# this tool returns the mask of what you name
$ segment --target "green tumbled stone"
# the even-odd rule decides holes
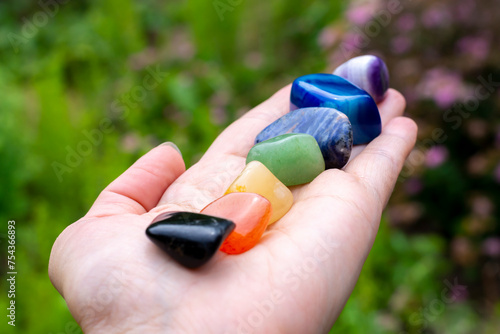
[[[324,159],[316,139],[311,135],[299,133],[290,133],[277,136],[254,145],[248,154],[246,163],[257,160],[266,166],[281,182],[287,186],[297,185],[309,182],[325,170],[325,164]]]

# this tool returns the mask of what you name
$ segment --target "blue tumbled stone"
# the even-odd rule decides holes
[[[331,108],[305,108],[292,111],[286,114],[272,123],[259,133],[256,138],[255,144],[280,135],[290,133],[304,133],[313,136],[317,141],[322,153],[325,163],[325,168],[342,168],[347,162],[350,156],[353,142],[353,134],[351,124],[345,114]]]
[[[381,121],[379,111],[376,104],[371,96],[365,91],[346,80],[338,76],[330,74],[318,73],[320,74],[311,74],[299,77],[293,82],[290,101],[292,110],[300,108],[318,107],[333,108],[338,110],[347,115],[352,126],[354,144],[364,144],[371,141],[381,133]]]

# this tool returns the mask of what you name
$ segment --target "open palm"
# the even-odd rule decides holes
[[[71,312],[86,333],[325,333],[330,329],[348,299],[375,238],[382,213],[405,159],[415,142],[416,126],[410,119],[402,117],[405,104],[403,96],[390,89],[387,98],[379,105],[383,126],[382,134],[366,146],[356,146],[348,165],[342,170],[327,170],[309,184],[293,187],[294,203],[290,211],[276,223],[270,226],[257,246],[242,255],[227,255],[219,251],[207,265],[195,270],[189,270],[177,264],[146,238],[145,229],[159,213],[170,211],[199,211],[210,202],[222,196],[227,188],[243,169],[246,156],[257,134],[273,121],[288,111],[290,90],[288,86],[229,126],[217,139],[199,162],[186,171],[181,155],[171,146],[161,145],[144,156],[102,192],[86,216],[68,227],[55,242],[50,259],[49,272],[52,282],[65,299]]]

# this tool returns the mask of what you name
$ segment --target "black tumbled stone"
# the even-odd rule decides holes
[[[196,213],[186,212],[172,212],[161,214],[153,220],[153,222],[146,230],[146,234],[152,242],[164,251],[177,262],[182,265],[189,268],[197,268],[208,262],[220,247],[222,243],[233,230],[236,226],[232,221],[225,219]]]

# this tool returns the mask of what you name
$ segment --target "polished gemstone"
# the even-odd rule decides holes
[[[260,195],[253,193],[239,192],[241,193],[229,193],[211,203],[204,208],[201,213],[219,217],[225,218],[234,222],[236,226],[223,243],[220,250],[228,254],[240,254],[247,251],[252,248],[258,243],[268,224],[271,216],[272,210],[271,203],[265,198]]]
[[[346,80],[336,75],[320,73],[307,75],[297,78],[293,83],[291,93],[291,111],[298,108],[319,107],[324,107],[336,109],[347,115],[352,125],[354,144],[364,144],[369,142],[379,135],[381,131],[381,121],[379,112],[376,104],[373,99],[368,93]]]
[[[231,220],[196,213],[186,212],[171,212],[161,214],[153,220],[153,222],[146,230],[146,234],[150,240],[169,255],[173,259],[180,264],[189,268],[197,268],[208,262],[220,247],[222,243],[236,226]]]
[[[274,223],[288,212],[293,203],[293,196],[290,190],[270,172],[268,168],[258,161],[252,161],[247,164],[242,172],[229,187],[226,192],[226,194],[237,192],[247,192],[259,194],[267,199],[271,203],[272,209],[272,214],[269,223],[270,224]]]
[[[257,160],[264,164],[277,178],[287,186],[297,185],[310,182],[323,171],[325,170],[325,163],[319,146],[315,138],[309,134],[297,133],[290,133],[277,136],[259,143],[252,147],[247,156],[246,162]]]
[[[389,75],[387,67],[383,60],[376,56],[370,55],[365,55],[363,56],[355,57],[340,65],[332,74],[342,77],[370,94],[377,103],[382,102],[389,87]]]
[[[384,99],[386,93],[389,88],[389,72],[383,60],[376,56],[367,55],[350,59],[335,69],[334,74],[339,76],[354,84],[365,91],[378,103]]]
[[[289,133],[303,133],[308,134],[314,137],[319,145],[327,169],[334,168],[342,168],[347,162],[351,153],[353,139],[352,138],[353,134],[351,124],[345,114],[330,108],[304,108],[291,111],[272,123],[257,135],[255,142],[260,143],[277,136]],[[272,157],[266,158],[271,159]]]

